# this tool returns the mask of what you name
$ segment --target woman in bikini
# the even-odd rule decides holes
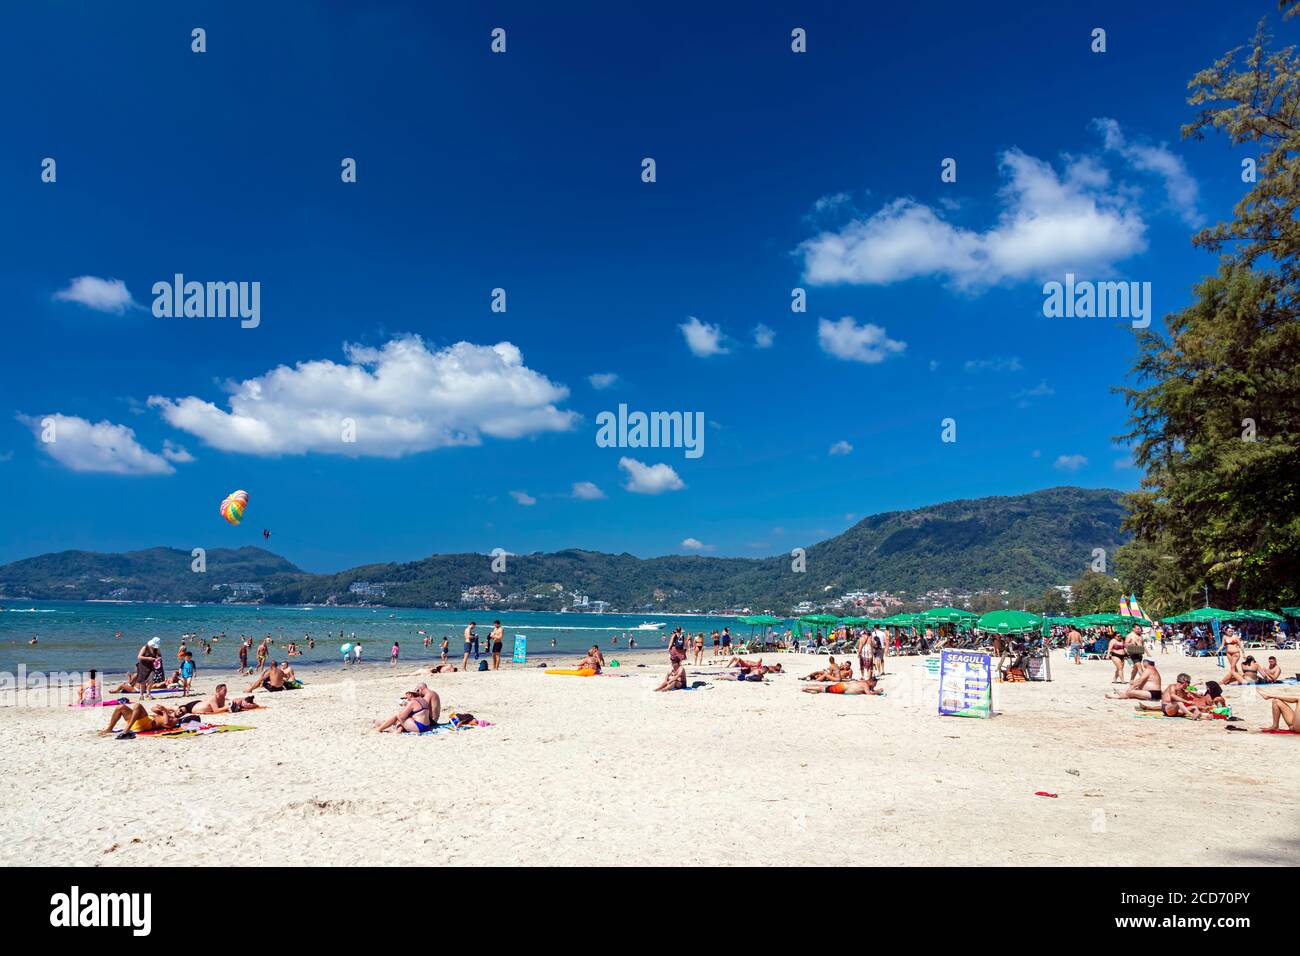
[[[1223,652],[1227,660],[1227,667],[1222,682],[1226,684],[1237,683],[1245,683],[1245,678],[1241,668],[1241,662],[1242,648],[1240,638],[1234,628],[1229,627],[1224,634],[1222,642]]]
[[[395,728],[392,732],[401,733],[423,733],[433,728],[428,712],[429,708],[428,702],[419,694],[413,691],[404,693],[405,703],[395,715],[382,722],[374,721],[377,732],[385,732]]]
[[[701,632],[696,634],[693,643],[693,652],[694,662],[697,666],[702,665],[703,661],[704,645],[704,634]]]
[[[1125,683],[1124,674],[1124,665],[1126,657],[1124,640],[1112,629],[1107,652],[1115,668],[1115,672],[1111,683]]]

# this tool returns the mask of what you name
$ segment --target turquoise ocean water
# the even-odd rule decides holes
[[[606,651],[627,648],[627,637],[635,637],[638,649],[664,648],[666,635],[679,623],[689,632],[720,630],[729,624],[733,635],[742,636],[750,631],[733,618],[638,615],[363,608],[5,601],[0,616],[0,671],[17,673],[20,663],[29,671],[83,671],[93,668],[112,676],[133,669],[138,647],[155,635],[162,641],[163,658],[170,674],[183,633],[209,639],[224,634],[206,655],[193,639],[189,643],[201,674],[205,667],[227,671],[236,667],[241,634],[252,637],[255,645],[268,634],[275,640],[271,656],[282,660],[289,641],[295,639],[305,656],[292,658],[296,668],[340,664],[340,644],[355,641],[363,644],[363,662],[387,664],[392,643],[399,642],[402,662],[435,661],[439,656],[439,643],[444,634],[450,638],[449,655],[458,661],[463,651],[462,629],[473,619],[485,640],[493,620],[500,618],[507,634],[503,657],[509,659],[516,635],[526,635],[529,655],[579,654],[596,642]],[[664,623],[658,630],[636,630],[641,624]],[[316,640],[314,651],[305,647],[308,633]],[[434,639],[430,648],[422,646],[425,635]]]

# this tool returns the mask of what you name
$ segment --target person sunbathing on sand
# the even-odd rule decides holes
[[[423,733],[432,729],[433,723],[429,718],[429,703],[416,691],[409,691],[404,694],[404,704],[396,714],[384,721],[374,721],[375,729],[379,732],[391,731],[398,733]]]
[[[112,694],[127,693],[135,693],[139,691],[136,681],[136,676],[133,672],[124,676],[124,680],[115,688],[109,690],[108,693]]]
[[[846,676],[842,672],[842,665],[837,664],[833,656],[828,658],[827,666],[823,670],[814,672],[800,679],[814,681],[833,682],[852,677],[851,664],[846,662],[849,672]]]
[[[182,712],[202,714],[211,714],[226,711],[227,685],[223,683],[217,685],[212,694],[199,700],[186,703],[181,708]]]
[[[748,661],[740,657],[733,657],[723,666],[739,668],[747,673],[754,672],[763,674],[770,673],[783,673],[783,666],[779,663],[768,666],[763,665],[761,658],[755,661]]]
[[[204,715],[213,714],[236,713],[249,710],[262,709],[262,705],[257,704],[253,696],[248,696],[238,699],[228,699],[226,684],[219,684],[213,694],[200,700],[182,704],[177,713],[184,714],[190,713]]]
[[[1211,680],[1206,682],[1205,688],[1202,693],[1189,693],[1187,699],[1188,703],[1204,709],[1227,706],[1226,702],[1222,695],[1222,687],[1215,681]]]
[[[877,681],[875,677],[870,676],[865,679],[859,680],[847,680],[821,686],[813,686],[801,688],[802,692],[817,694],[823,693],[847,695],[870,695],[883,696],[884,692],[877,688]]]
[[[166,730],[175,728],[180,716],[179,712],[160,704],[154,705],[151,713],[146,710],[143,704],[118,704],[112,711],[107,728],[99,732],[102,736],[112,734],[118,721],[125,720],[126,730],[132,733],[154,730]]]
[[[288,680],[283,671],[275,661],[271,661],[269,666],[259,674],[255,680],[246,690],[250,693],[259,688],[272,692],[285,690]]]
[[[686,685],[686,671],[682,661],[678,660],[673,660],[671,668],[664,680],[655,690],[657,692],[684,689]]]
[[[399,675],[404,677],[417,676],[422,676],[426,674],[453,673],[458,672],[458,667],[449,663],[445,662],[429,666]]]
[[[1200,709],[1192,703],[1187,694],[1187,689],[1190,684],[1190,676],[1181,672],[1176,678],[1176,682],[1165,687],[1159,704],[1142,702],[1137,705],[1139,710],[1158,711],[1169,717],[1184,717],[1192,719],[1200,719]]]
[[[420,695],[427,705],[429,714],[429,722],[430,726],[436,726],[441,712],[441,701],[439,695],[434,691],[425,683],[422,682],[416,686],[416,693]]]
[[[1257,690],[1260,696],[1269,701],[1272,709],[1273,722],[1269,730],[1277,732],[1282,730],[1281,724],[1284,720],[1291,733],[1300,733],[1300,694],[1292,693],[1284,693],[1274,690],[1266,693],[1262,690]]]
[[[1267,665],[1261,668],[1258,675],[1258,679],[1260,683],[1275,683],[1280,682],[1282,678],[1280,664],[1275,656],[1269,656]]]
[[[578,670],[589,669],[594,670],[597,674],[601,673],[604,662],[603,655],[597,645],[592,645],[586,657],[576,665]]]
[[[87,680],[80,685],[77,692],[77,703],[83,707],[93,707],[99,705],[101,698],[101,690],[96,670],[91,669]]]
[[[1152,658],[1145,658],[1141,669],[1136,674],[1128,686],[1122,691],[1105,695],[1106,699],[1136,699],[1146,701],[1159,701],[1163,700],[1162,687],[1162,681],[1155,662]]]

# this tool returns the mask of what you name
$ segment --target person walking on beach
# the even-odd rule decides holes
[[[239,666],[238,673],[242,675],[246,674],[248,670],[248,653],[251,646],[251,641],[241,636],[241,641],[239,649]]]
[[[440,643],[440,653],[441,663],[447,663],[449,651],[449,639],[445,634]]]
[[[721,637],[721,642],[723,655],[730,655],[732,640],[731,635],[729,630],[729,626],[724,626]]]
[[[1130,680],[1135,678],[1140,670],[1145,652],[1145,641],[1140,628],[1135,622],[1124,640],[1124,649],[1131,666]]]
[[[864,629],[858,632],[858,639],[856,647],[861,678],[864,680],[874,672],[873,650],[871,644],[871,633]]]
[[[260,643],[256,652],[257,668],[259,671],[264,668],[266,659],[269,653],[269,649],[267,641],[265,637]]]
[[[352,648],[353,662],[354,665],[359,665],[362,657],[362,645],[359,643],[355,643]]]
[[[1067,653],[1073,660],[1076,665],[1080,665],[1082,660],[1083,652],[1083,637],[1076,627],[1071,626],[1067,636],[1068,644],[1068,649]]]
[[[395,641],[391,649],[390,656],[390,666],[395,666],[398,661],[400,648],[399,643]]]
[[[496,620],[490,633],[490,644],[492,660],[491,670],[499,670],[504,637],[503,628],[500,621]]]
[[[702,632],[698,632],[695,636],[693,644],[693,650],[694,664],[697,666],[702,665],[703,661],[704,645],[704,636]]]
[[[478,639],[475,632],[476,623],[472,620],[464,631],[464,656],[462,666],[463,671],[468,671],[471,652],[477,657],[477,649]]]
[[[1115,668],[1112,683],[1124,683],[1125,643],[1118,633],[1112,630],[1110,635],[1107,652],[1108,656],[1112,661]]]
[[[720,632],[715,628],[713,630],[711,635],[713,648],[713,653],[715,658],[720,656]]]
[[[137,683],[141,691],[141,699],[150,698],[149,687],[154,678],[155,661],[161,663],[160,639],[154,636],[138,651],[136,670]]]
[[[670,661],[676,663],[684,661],[686,657],[685,642],[685,637],[682,629],[679,627],[672,632],[669,649],[670,657]]]

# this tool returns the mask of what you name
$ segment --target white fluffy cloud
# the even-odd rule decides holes
[[[118,279],[105,279],[93,276],[80,276],[73,279],[67,288],[54,293],[53,298],[57,301],[65,301],[77,303],[98,311],[114,313],[120,315],[136,305],[124,282]]]
[[[1107,170],[1092,158],[1071,159],[1060,174],[1050,164],[1012,148],[999,156],[1005,183],[1000,193],[1003,208],[996,222],[986,230],[969,229],[950,222],[936,209],[906,198],[894,199],[869,217],[855,218],[837,230],[826,231],[801,243],[796,252],[803,256],[805,280],[818,285],[840,283],[882,285],[917,277],[938,277],[962,289],[976,289],[1006,281],[1109,269],[1112,264],[1146,249],[1145,224],[1126,190],[1112,186]]]
[[[774,343],[775,330],[761,323],[754,327],[753,331],[754,343],[755,347],[761,349],[771,348]]]
[[[194,396],[175,399],[152,395],[149,400],[170,425],[194,435],[220,450],[268,456],[314,452],[392,458],[443,447],[481,444],[482,436],[506,439],[573,428],[578,415],[555,406],[568,396],[568,390],[525,366],[519,349],[508,341],[485,347],[462,341],[433,352],[418,335],[396,337],[378,348],[345,344],[346,363],[321,360],[298,362],[294,367],[280,366],[256,378],[229,384],[228,410]]]
[[[829,450],[829,455],[834,456],[842,456],[850,454],[853,450],[853,446],[848,441],[840,440],[833,444]]]
[[[1072,454],[1070,455],[1061,455],[1055,460],[1054,467],[1060,470],[1067,471],[1077,471],[1083,467],[1088,463],[1088,459],[1083,454]]]
[[[619,462],[619,467],[627,473],[628,479],[624,486],[629,492],[654,495],[666,492],[680,490],[686,486],[672,467],[666,464],[647,465],[629,457],[622,457]]]
[[[693,537],[688,537],[682,541],[680,546],[684,549],[688,550],[699,551],[712,550],[714,546],[708,545]]]
[[[702,322],[692,315],[688,321],[679,325],[688,347],[693,354],[699,357],[707,357],[720,354],[725,354],[730,350],[723,344],[724,336],[719,326]]]
[[[165,457],[144,448],[137,441],[131,428],[106,421],[92,423],[79,417],[56,414],[29,416],[19,414],[17,419],[28,427],[38,439],[38,447],[56,461],[73,471],[109,473],[123,475],[145,475],[172,474],[175,469]]]
[[[531,506],[536,504],[537,499],[526,492],[522,490],[513,490],[508,493],[517,503],[523,506]]]
[[[170,461],[180,463],[190,463],[194,461],[194,457],[183,447],[175,444],[169,440],[164,440],[162,451],[163,457]]]
[[[1199,210],[1199,188],[1182,158],[1171,151],[1165,144],[1129,143],[1116,120],[1108,118],[1093,119],[1093,126],[1102,133],[1106,150],[1117,153],[1135,169],[1154,174],[1163,180],[1166,195],[1171,206],[1188,226],[1197,227],[1203,224],[1204,218]]]
[[[571,493],[573,498],[581,500],[597,500],[604,499],[606,496],[602,490],[594,483],[587,481],[581,481],[572,483]]]
[[[588,376],[589,383],[595,390],[604,390],[614,385],[618,379],[617,373],[610,373],[594,373]]]
[[[819,319],[818,334],[820,346],[825,352],[841,359],[869,364],[879,364],[891,355],[903,352],[906,348],[906,343],[890,339],[883,327],[869,323],[858,325],[852,317],[846,316],[835,322],[825,319]]]

